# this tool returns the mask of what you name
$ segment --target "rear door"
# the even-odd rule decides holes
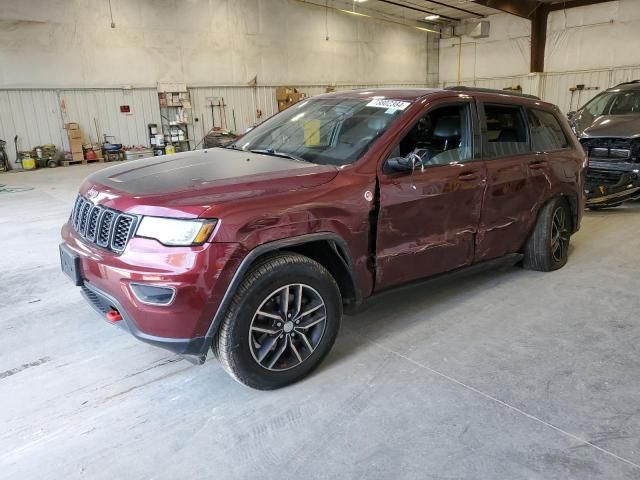
[[[474,131],[478,131],[475,104],[471,99],[457,99],[429,107],[417,122],[407,130],[389,157],[404,157],[415,151],[426,152],[423,163],[412,172],[384,172],[379,176],[380,199],[377,236],[376,285],[377,290],[451,270],[472,263],[474,252],[474,239],[479,220],[485,181],[484,165],[474,151]]]
[[[525,108],[515,104],[486,102],[479,106],[482,137],[482,156],[485,162],[487,171],[487,185],[476,242],[475,261],[488,260],[516,252],[520,249],[529,232],[533,209],[538,196],[537,188],[531,184],[530,168],[543,160],[532,151]]]

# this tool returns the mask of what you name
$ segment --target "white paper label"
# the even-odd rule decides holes
[[[401,111],[407,108],[410,104],[410,102],[401,101],[397,100],[385,99],[375,99],[371,101],[366,105],[369,107],[383,108],[395,111],[396,109]]]

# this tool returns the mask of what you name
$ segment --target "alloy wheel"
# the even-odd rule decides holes
[[[567,223],[567,216],[566,209],[562,207],[557,207],[553,214],[551,229],[551,252],[555,262],[559,262],[566,256],[569,243],[569,231]]]
[[[281,371],[293,368],[304,362],[316,349],[324,335],[326,323],[326,306],[320,294],[310,286],[303,284],[289,284],[276,290],[269,294],[256,311],[250,324],[249,339],[251,353],[255,361],[265,369],[273,371]]]

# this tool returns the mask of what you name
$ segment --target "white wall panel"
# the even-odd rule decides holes
[[[65,122],[79,122],[82,131],[84,142],[102,142],[104,133],[115,137],[115,142],[127,145],[148,145],[147,123],[160,123],[160,115],[157,90],[150,89],[133,89],[129,90],[111,89],[61,90],[59,93],[63,118]],[[119,108],[124,105],[130,105],[131,113],[121,113]],[[66,136],[63,143],[65,149],[68,148]],[[96,123],[98,131],[96,134]]]
[[[18,150],[29,150],[38,145],[51,143],[59,146],[66,135],[63,128],[56,92],[52,90],[0,90],[0,138],[7,142],[6,149],[11,162],[15,164],[14,136],[18,134]]]

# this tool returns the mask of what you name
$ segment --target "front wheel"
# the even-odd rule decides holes
[[[572,221],[569,206],[564,198],[553,198],[540,211],[534,228],[524,248],[524,255],[523,264],[525,268],[541,271],[553,271],[562,267],[567,263]]]
[[[268,258],[259,263],[248,272],[233,299],[212,346],[212,350],[226,371],[239,382],[256,389],[266,390],[279,388],[300,380],[317,367],[332,347],[338,332],[342,314],[342,302],[338,287],[333,277],[322,265],[307,257],[293,253],[284,253]]]

